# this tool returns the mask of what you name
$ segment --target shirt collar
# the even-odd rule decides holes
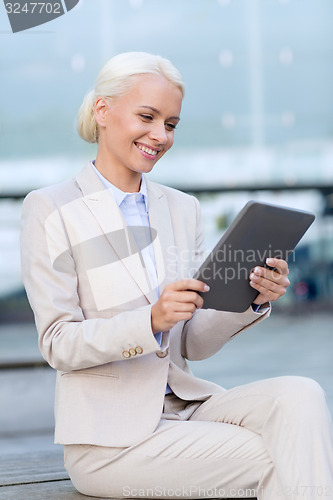
[[[138,193],[128,193],[121,190],[114,185],[103,176],[98,170],[95,166],[93,161],[91,161],[91,164],[96,173],[104,185],[111,193],[116,202],[119,207],[127,195],[132,195]],[[148,212],[149,202],[148,204],[148,199],[147,186],[146,181],[144,175],[142,175],[141,185],[140,188],[139,193],[143,195],[143,199],[145,204],[146,212]]]

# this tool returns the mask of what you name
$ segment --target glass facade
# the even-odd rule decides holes
[[[1,78],[0,119],[0,188],[2,193],[23,192],[67,178],[77,172],[86,161],[95,157],[95,147],[81,142],[75,131],[76,114],[85,93],[93,86],[94,80],[102,65],[116,53],[135,50],[157,53],[171,59],[183,74],[186,86],[181,122],[177,128],[175,146],[159,164],[151,175],[151,179],[186,189],[215,186],[224,191],[217,203],[220,209],[213,215],[214,202],[212,197],[203,208],[208,228],[212,226],[212,233],[207,232],[209,243],[219,235],[216,221],[231,219],[245,198],[254,197],[248,192],[232,198],[224,192],[229,188],[312,187],[315,191],[303,191],[297,195],[265,192],[257,197],[315,211],[319,219],[311,238],[321,249],[323,239],[328,241],[325,262],[332,266],[333,158],[333,101],[331,97],[333,85],[333,4],[332,0],[171,0],[164,2],[149,0],[81,0],[72,10],[59,18],[33,29],[12,34],[4,5],[0,3],[0,56]],[[1,233],[6,249],[2,248],[1,266],[13,276],[6,263],[18,241],[19,208],[2,202]],[[19,279],[19,269],[16,261],[15,268],[15,288]],[[16,221],[9,230],[8,213]],[[322,255],[313,247],[311,255]]]

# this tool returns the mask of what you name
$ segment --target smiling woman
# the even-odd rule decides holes
[[[184,88],[180,75],[170,62],[158,56],[142,53],[126,53],[111,59],[98,77],[94,90],[87,95],[79,112],[78,128],[82,138],[98,144],[96,159],[88,163],[75,179],[30,193],[24,201],[22,239],[22,273],[28,296],[35,315],[41,352],[50,365],[58,370],[55,413],[56,421],[55,441],[65,446],[65,466],[76,488],[84,494],[105,498],[142,497],[230,497],[249,490],[260,500],[284,499],[313,500],[318,498],[318,489],[310,489],[305,485],[317,485],[330,499],[333,494],[332,466],[333,462],[332,423],[322,390],[314,380],[298,377],[283,377],[255,382],[228,390],[192,375],[186,361],[205,359],[215,353],[234,336],[267,317],[271,308],[270,303],[284,294],[289,284],[287,263],[279,258],[269,264],[277,270],[257,268],[250,284],[258,293],[254,303],[242,314],[202,308],[207,285],[190,277],[204,257],[201,217],[198,201],[194,197],[150,181],[145,176],[173,145],[175,129],[179,121]]]

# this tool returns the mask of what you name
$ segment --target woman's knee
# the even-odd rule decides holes
[[[320,384],[315,380],[311,378],[303,376],[286,376],[287,382],[287,386],[291,392],[301,393],[305,395],[309,395],[311,397],[323,397],[324,392]]]
[[[322,404],[326,405],[326,399],[324,391],[318,382],[311,378],[300,376],[288,376],[286,377],[282,377],[284,387],[280,399],[281,401],[285,401],[288,405],[300,410],[304,409],[306,407],[321,406]]]

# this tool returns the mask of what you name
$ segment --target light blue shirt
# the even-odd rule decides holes
[[[93,162],[90,163],[104,185],[110,192],[120,209],[128,226],[132,228],[133,235],[141,252],[146,268],[152,281],[152,285],[159,296],[158,285],[158,281],[156,263],[151,237],[149,242],[142,240],[142,232],[140,235],[136,234],[135,228],[144,226],[150,228],[150,224],[148,210],[149,205],[146,182],[144,176],[142,176],[140,191],[133,193],[128,193],[124,192],[108,181],[96,168]],[[161,345],[162,336],[161,332],[155,334],[156,339]]]

